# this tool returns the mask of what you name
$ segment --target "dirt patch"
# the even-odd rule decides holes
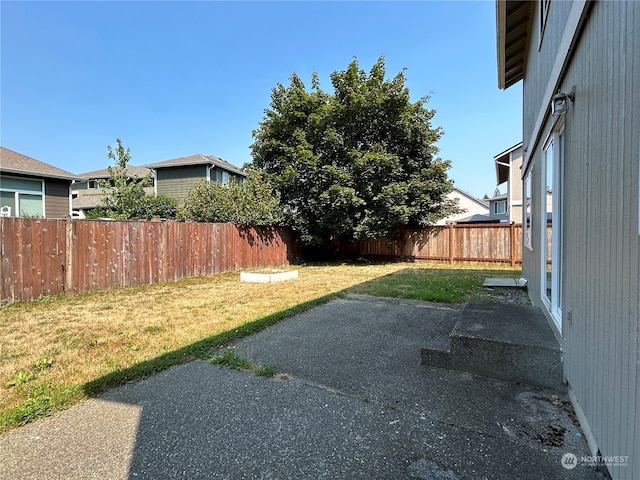
[[[473,296],[471,302],[483,302],[500,303],[516,305],[531,305],[527,290],[524,288],[498,287],[485,287],[482,292],[479,292]]]

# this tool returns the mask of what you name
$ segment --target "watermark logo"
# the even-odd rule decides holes
[[[575,454],[571,453],[566,453],[562,456],[561,461],[562,467],[569,470],[573,469],[577,466],[578,460]]]
[[[592,466],[605,465],[613,467],[624,467],[629,465],[629,456],[604,456],[600,455],[590,456],[582,456],[578,459],[577,455],[567,452],[561,458],[561,463],[562,467],[568,470],[576,468],[579,464]]]
[[[608,456],[598,455],[593,456],[585,456],[581,457],[581,462],[591,465],[602,465],[602,464],[614,467],[619,466],[623,467],[628,466],[629,462],[629,456],[627,455],[623,456],[619,455]]]

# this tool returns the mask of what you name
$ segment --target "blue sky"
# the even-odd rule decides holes
[[[404,68],[412,100],[431,94],[427,107],[437,111],[432,124],[443,127],[445,133],[439,144],[441,158],[453,161],[449,174],[457,187],[479,197],[496,189],[493,156],[521,141],[522,86],[518,85],[502,92],[497,87],[494,1],[324,2],[244,2],[14,2],[0,1],[1,27],[0,143],[4,146],[76,174],[107,167],[107,147],[120,137],[131,152],[131,164],[140,165],[198,153],[216,155],[238,166],[250,161],[251,137],[269,106],[271,90],[278,83],[288,84],[290,74],[296,72],[310,89],[312,72],[318,72],[323,90],[332,92],[329,74],[344,69],[356,56],[360,67],[368,72],[379,56],[385,56],[388,79]]]

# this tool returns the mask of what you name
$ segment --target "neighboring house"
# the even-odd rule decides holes
[[[71,184],[75,181],[82,181],[81,177],[4,147],[0,147],[0,212],[1,216],[19,217],[64,218],[71,215]]]
[[[508,206],[508,202],[507,193],[501,193],[497,189],[493,197],[488,200],[489,208],[489,216],[494,219],[498,222],[505,223],[509,223]]]
[[[246,175],[237,167],[217,157],[210,155],[195,154],[191,156],[178,158],[147,165],[154,173],[156,193],[172,197],[181,202],[185,200],[190,190],[199,182],[203,180],[225,184],[234,179],[243,179]]]
[[[506,193],[490,199],[491,211],[491,215],[510,223],[522,223],[522,203],[523,199],[522,190],[521,171],[523,152],[522,141],[494,157],[496,172],[497,185],[500,186],[506,183]]]
[[[108,169],[99,170],[80,174],[85,180],[73,184],[73,197],[72,201],[74,217],[80,218],[84,218],[89,211],[94,209],[99,206],[104,196],[104,190],[99,187],[99,181],[109,180],[110,176]],[[130,179],[137,177],[140,182],[144,178],[152,171],[144,167],[128,165],[127,172]],[[154,195],[154,188],[153,183],[149,187],[145,187],[145,193],[149,195]]]
[[[522,179],[525,198],[531,199],[524,212],[523,269],[531,300],[544,311],[563,348],[563,366],[572,402],[593,455],[602,454],[612,479],[640,479],[640,164],[640,1],[497,1],[497,40],[499,88],[508,88],[523,79],[523,157]],[[547,198],[551,196],[551,208],[547,207]]]
[[[462,213],[451,215],[437,222],[436,225],[445,225],[451,223],[476,223],[488,219],[489,209],[487,203],[458,188],[454,187],[452,191],[445,196],[450,200],[456,201],[459,207],[463,209]]]

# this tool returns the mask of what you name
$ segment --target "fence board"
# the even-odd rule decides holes
[[[64,242],[66,230],[64,222],[60,221],[50,223],[46,223],[41,227],[42,238],[41,242],[42,248],[42,268],[40,276],[41,288],[41,294],[48,295],[52,295],[60,293],[64,288],[64,283],[66,251],[64,247]]]

